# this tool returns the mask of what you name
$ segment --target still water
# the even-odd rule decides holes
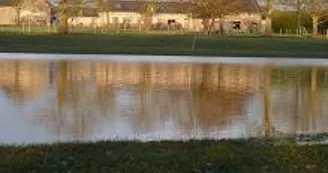
[[[0,143],[11,144],[41,143],[73,141],[124,140],[170,140],[240,138],[257,136],[302,133],[328,132],[328,98],[328,66],[273,66],[257,64],[220,63],[214,64],[188,63],[122,62],[102,60],[17,60],[0,60]]]

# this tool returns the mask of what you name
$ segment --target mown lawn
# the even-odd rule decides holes
[[[328,145],[303,146],[297,145],[292,142],[287,142],[278,144],[269,140],[257,140],[253,139],[248,141],[242,140],[234,141],[230,140],[224,141],[213,141],[209,140],[197,141],[175,142],[150,142],[146,143],[136,142],[104,142],[81,144],[65,144],[45,145],[18,147],[6,146],[0,147],[0,172],[13,173],[26,173],[35,172],[39,173],[43,172],[48,173],[54,172],[67,173],[110,173],[114,172],[133,173],[152,173],[156,172],[167,173],[190,173],[195,172],[214,173],[224,173],[228,172],[239,173],[282,173],[286,172],[295,173],[310,173],[314,172],[321,173],[328,172]]]
[[[133,54],[168,55],[193,55],[216,56],[235,56],[290,57],[303,57],[324,58],[328,58],[328,41],[324,39],[298,38],[265,37],[253,36],[199,36],[195,37],[191,35],[147,34],[109,34],[95,35],[91,34],[59,35],[26,35],[2,34],[0,37],[0,52],[25,52],[48,53],[68,53],[101,54]],[[194,50],[191,49],[195,43]]]

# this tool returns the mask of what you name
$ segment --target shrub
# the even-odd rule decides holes
[[[273,31],[277,33],[278,33],[282,30],[284,32],[289,29],[290,33],[296,33],[297,27],[298,16],[298,12],[296,11],[274,11],[272,15],[272,23]],[[312,21],[311,17],[308,13],[304,12],[301,12],[300,17],[300,25],[302,28],[307,30],[307,32],[312,32]]]

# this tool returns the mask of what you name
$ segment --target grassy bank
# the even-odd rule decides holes
[[[245,37],[239,36],[233,37],[203,36],[195,37],[191,35],[167,35],[151,34],[147,35],[143,34],[123,34],[83,35],[69,35],[65,36],[61,35],[21,35],[5,34],[0,36],[0,52],[26,52],[49,53],[74,53],[97,54],[143,54],[166,55],[194,55],[217,56],[245,56],[284,57],[306,57],[327,58],[328,52],[328,41],[323,39],[289,38],[282,38],[276,37],[272,38],[258,37]]]
[[[219,173],[229,172],[240,173],[238,172],[279,173],[285,172],[298,173],[317,172],[319,173],[328,172],[327,158],[328,158],[328,145],[306,146],[300,146],[292,143],[275,145],[275,142],[264,140],[236,141],[205,141],[171,142],[151,142],[147,143],[131,142],[104,142],[84,144],[66,144],[46,145],[19,147],[0,147],[0,172],[4,172],[8,173],[51,172],[89,173],[128,172],[138,173],[153,172],[173,173],[184,172],[188,173],[193,172],[221,172]]]

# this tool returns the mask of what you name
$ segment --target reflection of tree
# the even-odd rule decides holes
[[[272,120],[271,114],[272,116],[271,109],[272,111],[271,104],[271,77],[270,79],[271,73],[271,67],[267,67],[264,71],[264,108],[264,109],[263,127],[265,135],[267,136],[271,135],[272,131],[272,125],[271,118]]]
[[[193,93],[193,105],[196,112],[197,122],[198,126],[202,129],[206,131],[210,131],[214,129],[220,129],[226,124],[229,117],[234,116],[239,116],[244,115],[245,96],[229,93],[217,91],[201,90],[195,90]]]
[[[203,129],[209,129],[223,123],[227,116],[243,114],[244,99],[250,94],[255,92],[257,85],[257,70],[251,66],[233,65],[204,65],[182,64],[140,64],[133,65],[128,63],[116,64],[106,64],[102,63],[97,66],[97,86],[120,85],[122,89],[126,89],[126,93],[134,99],[128,100],[128,106],[123,110],[130,110],[122,114],[131,114],[133,121],[133,126],[139,131],[151,131],[158,126],[159,122],[163,123],[169,119],[173,120],[175,125],[182,129],[192,129],[195,124],[195,115],[198,119]],[[137,87],[130,88],[131,84]],[[196,108],[197,115],[193,113]],[[133,75],[135,80],[130,80]]]
[[[201,86],[206,89],[214,91],[219,90],[225,92],[245,94],[252,94],[256,92],[258,84],[257,80],[258,76],[259,69],[253,66],[247,65],[242,65],[220,64],[203,64],[202,67],[202,73]]]
[[[104,115],[113,114],[115,106],[114,105],[115,100],[114,97],[115,97],[114,92],[114,88],[111,87],[109,77],[111,73],[111,65],[108,63],[96,63],[95,68],[96,88],[96,97],[97,103],[96,103],[98,108],[102,113]]]
[[[58,83],[57,87],[58,93],[57,97],[58,99],[58,111],[59,115],[63,118],[66,123],[64,127],[63,126],[60,128],[64,129],[66,128],[69,132],[73,134],[75,139],[83,139],[87,133],[90,133],[95,121],[97,117],[94,102],[94,98],[92,90],[88,89],[89,83],[88,74],[81,73],[81,69],[83,69],[90,72],[90,69],[88,69],[89,63],[86,67],[83,63],[76,62],[72,62],[62,61],[58,63]],[[80,80],[82,79],[88,79],[86,80]]]
[[[272,70],[273,79],[271,96],[276,98],[272,100],[272,114],[274,115],[275,127],[276,129],[285,133],[289,133],[318,131],[318,129],[323,128],[323,121],[319,120],[325,118],[324,108],[326,107],[320,103],[325,103],[324,96],[326,89],[324,83],[323,69],[318,67],[304,68],[295,68],[289,67],[285,69],[283,68]]]
[[[89,62],[75,61],[59,61],[55,63],[55,84],[53,89],[56,93],[56,97],[53,106],[42,110],[43,123],[49,124],[50,129],[59,135],[63,134],[67,136],[72,135],[77,140],[85,138],[91,133],[99,119],[112,114],[124,119],[128,117],[127,121],[139,132],[150,132],[157,130],[169,121],[178,129],[184,130],[184,132],[190,132],[198,126],[205,131],[209,131],[223,127],[229,118],[235,115],[244,115],[244,105],[247,95],[254,93],[257,86],[256,80],[257,76],[252,67],[248,66],[222,64],[224,65],[163,64],[120,63],[100,62],[93,64]],[[124,102],[118,101],[117,96],[121,96],[127,93],[128,97]]]
[[[90,78],[88,79],[89,74],[80,73],[81,68],[90,73],[89,65],[88,63],[86,67],[83,63],[78,62],[60,61],[56,63],[56,85],[54,89],[56,93],[56,107],[50,107],[42,112],[43,119],[42,122],[48,124],[51,129],[60,136],[67,136],[72,135],[74,140],[80,140],[86,138],[87,135],[91,133],[93,128],[99,120],[98,114],[99,114],[96,104],[96,94],[91,90],[90,83]]]
[[[174,121],[175,125],[181,129],[186,131],[188,132],[192,130],[195,126],[195,118],[194,111],[192,103],[192,92],[190,91],[172,91],[167,93],[169,94],[168,103],[169,105],[168,110],[172,111],[172,118]],[[165,111],[163,111],[162,115],[164,115],[168,114],[163,112]],[[162,108],[165,109],[165,108],[166,107]]]
[[[310,126],[312,127],[312,131],[313,129],[314,131],[315,123],[314,119],[316,115],[317,105],[317,96],[316,98],[317,92],[317,74],[318,68],[314,66],[311,69],[311,101],[309,117],[310,121]]]
[[[22,60],[8,60],[6,61],[2,60],[0,68],[1,68],[0,85],[5,90],[8,95],[16,101],[20,102],[32,97],[41,92],[44,88],[47,82],[48,77],[47,74],[47,66],[44,62],[40,61]]]

